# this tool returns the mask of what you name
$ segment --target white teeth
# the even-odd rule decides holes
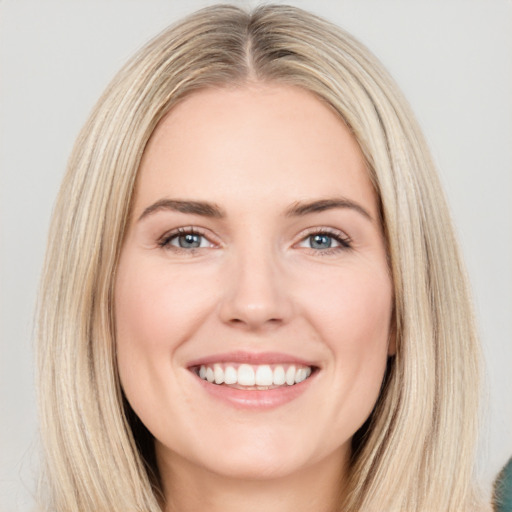
[[[212,365],[201,365],[197,371],[198,376],[203,380],[219,385],[223,384],[228,385],[235,385],[247,387],[257,387],[263,389],[267,389],[273,386],[293,385],[302,382],[310,376],[313,368],[305,366],[289,365],[258,365],[240,364],[237,369],[237,364],[228,364],[216,363]]]
[[[233,366],[227,366],[225,370],[224,376],[224,380],[225,384],[235,384],[238,382],[238,378],[237,371]]]
[[[306,370],[303,368],[301,368],[297,370],[295,376],[295,383],[299,383],[306,379]]]
[[[291,365],[286,372],[285,376],[286,382],[289,385],[293,385],[295,382],[295,373],[296,373],[294,365]]]
[[[215,364],[214,367],[214,379],[216,384],[222,384],[225,380],[224,376],[224,372],[222,368],[219,364]]]
[[[238,369],[238,384],[245,386],[255,386],[255,373],[253,369],[250,365],[246,364],[241,364]]]
[[[273,373],[269,365],[262,365],[257,368],[255,379],[256,385],[263,386],[271,386],[273,383]]]
[[[286,382],[286,378],[284,369],[282,366],[278,366],[274,369],[273,380],[273,384],[276,385],[282,385]]]

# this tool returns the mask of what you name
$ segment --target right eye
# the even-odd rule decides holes
[[[160,247],[167,248],[174,248],[182,250],[191,250],[203,248],[213,247],[213,244],[202,234],[192,229],[181,228],[164,236],[159,243]]]

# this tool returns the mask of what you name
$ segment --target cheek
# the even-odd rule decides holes
[[[340,417],[349,417],[358,418],[353,428],[358,428],[371,412],[379,394],[387,361],[392,309],[392,284],[386,268],[375,271],[362,267],[331,273],[329,279],[316,281],[315,292],[309,294],[308,301],[303,310],[309,311],[309,322],[314,324],[322,340],[326,344],[332,355],[332,364],[328,370],[333,400],[337,400],[341,406],[334,412]]]
[[[171,349],[179,345],[189,337],[211,303],[211,291],[206,285],[210,280],[205,276],[198,275],[192,280],[187,272],[170,272],[166,265],[151,264],[143,259],[126,260],[120,262],[116,287],[115,310],[118,346],[121,352],[127,344],[138,350],[148,352]]]
[[[335,352],[341,349],[350,351],[355,355],[365,348],[375,348],[380,345],[387,344],[391,319],[392,303],[392,287],[390,278],[386,269],[358,268],[354,266],[345,268],[337,272],[330,272],[323,280],[321,275],[316,274],[314,283],[305,283],[304,289],[308,292],[302,294],[306,303],[303,310],[309,311],[310,319],[324,334],[324,338]]]
[[[139,416],[150,423],[159,421],[154,412],[160,410],[162,403],[169,403],[168,389],[173,386],[165,385],[176,382],[174,359],[177,349],[192,336],[212,303],[209,288],[204,284],[209,282],[206,276],[198,275],[199,279],[191,279],[188,272],[170,272],[165,260],[161,263],[127,253],[123,255],[119,265],[115,290],[115,304],[117,361],[122,386],[128,400]]]

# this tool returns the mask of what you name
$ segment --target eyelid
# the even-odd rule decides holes
[[[321,250],[310,248],[313,251],[317,253],[321,252],[326,253],[333,251],[350,249],[352,246],[352,239],[344,232],[336,228],[321,226],[308,228],[300,233],[298,236],[299,240],[293,245],[296,246],[307,239],[309,237],[316,234],[327,235],[337,240],[340,245],[338,247],[334,247]]]
[[[207,249],[217,247],[221,245],[214,235],[208,230],[195,226],[182,226],[167,231],[156,240],[157,244],[160,248],[167,249],[177,252],[181,251],[191,253],[201,249]],[[317,253],[327,253],[350,249],[352,245],[352,239],[344,232],[335,228],[323,226],[316,226],[305,229],[297,235],[298,240],[293,245],[295,248],[309,237],[316,234],[325,235],[335,239],[340,244],[336,247],[332,247],[324,249],[305,248]],[[211,245],[210,247],[182,248],[169,244],[174,237],[187,234],[192,234],[204,237]]]
[[[208,231],[202,228],[195,226],[180,226],[182,227],[175,228],[166,232],[157,239],[157,245],[163,249],[170,248],[174,251],[194,252],[200,249],[204,249],[214,247],[219,245],[218,241],[214,240],[215,237]],[[173,238],[187,234],[192,234],[204,237],[211,245],[211,247],[202,247],[186,249],[171,245],[170,242]]]

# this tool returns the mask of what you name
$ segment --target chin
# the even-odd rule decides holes
[[[261,453],[257,456],[252,456],[244,451],[238,452],[235,448],[230,452],[225,454],[220,461],[218,459],[215,464],[209,464],[209,471],[223,477],[232,478],[243,480],[275,480],[284,478],[298,472],[306,466],[305,461],[297,459],[296,455],[287,457],[287,455],[279,450],[269,451]]]
[[[223,436],[213,435],[206,441],[182,447],[177,454],[174,450],[167,450],[162,445],[158,443],[157,453],[162,457],[166,458],[166,451],[172,466],[172,459],[178,456],[181,461],[186,460],[189,467],[192,471],[203,471],[226,478],[233,478],[243,480],[264,480],[284,478],[301,470],[314,462],[313,457],[309,457],[307,453],[314,453],[313,447],[304,446],[304,435],[292,435],[285,429],[258,428],[257,431],[250,429],[232,429],[226,428]]]

